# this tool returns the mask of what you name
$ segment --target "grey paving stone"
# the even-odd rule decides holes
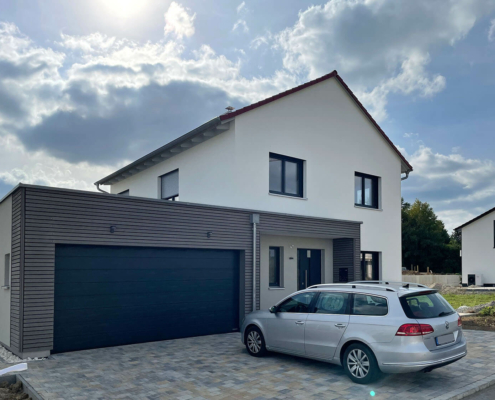
[[[388,375],[372,385],[355,385],[345,375],[340,367],[321,362],[278,354],[272,354],[264,358],[254,358],[249,356],[240,342],[239,333],[192,338],[59,354],[47,360],[29,363],[29,370],[21,375],[46,399],[182,399],[186,400],[223,399],[371,399],[370,392],[375,391],[375,399],[423,399],[434,398],[440,400],[460,398],[479,387],[495,382],[495,363],[492,363],[495,346],[495,332],[465,331],[468,342],[468,356],[460,361],[426,374],[420,373]],[[0,368],[7,365],[0,363]]]

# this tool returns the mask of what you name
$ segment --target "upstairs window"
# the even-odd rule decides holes
[[[378,183],[379,179],[375,176],[355,172],[355,205],[365,207],[373,208],[377,209],[379,204],[378,193]]]
[[[178,169],[160,177],[161,179],[161,199],[167,200],[178,201],[179,199],[179,171]]]
[[[270,193],[279,194],[296,197],[303,197],[303,160],[271,153],[269,155],[269,189]]]

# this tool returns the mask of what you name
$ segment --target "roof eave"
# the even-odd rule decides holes
[[[134,169],[140,166],[144,167],[135,173],[141,172],[141,171],[159,163],[167,159],[160,160],[151,165],[144,166],[144,163],[148,162],[154,158],[159,157],[164,153],[180,145],[198,135],[222,123],[221,117],[216,117],[200,126],[174,140],[148,154],[105,177],[94,183],[96,185],[108,185],[109,182]]]

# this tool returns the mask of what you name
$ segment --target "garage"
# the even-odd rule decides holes
[[[73,245],[56,245],[55,255],[54,342],[53,353],[62,352],[213,334],[232,332],[239,330],[239,313],[240,269],[239,252],[230,250],[158,248],[136,247]]]

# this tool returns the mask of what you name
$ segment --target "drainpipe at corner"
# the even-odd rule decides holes
[[[406,171],[405,174],[405,176],[403,177],[401,177],[401,181],[408,179],[408,178],[410,171]]]
[[[253,300],[253,304],[252,311],[256,311],[257,307],[256,308],[257,298],[257,294],[256,287],[257,289],[256,281],[257,273],[256,275],[257,247],[257,231],[256,226],[260,221],[260,214],[250,214],[250,221],[253,226],[253,270],[252,274],[253,278],[253,288],[252,286],[253,294],[252,293]]]

